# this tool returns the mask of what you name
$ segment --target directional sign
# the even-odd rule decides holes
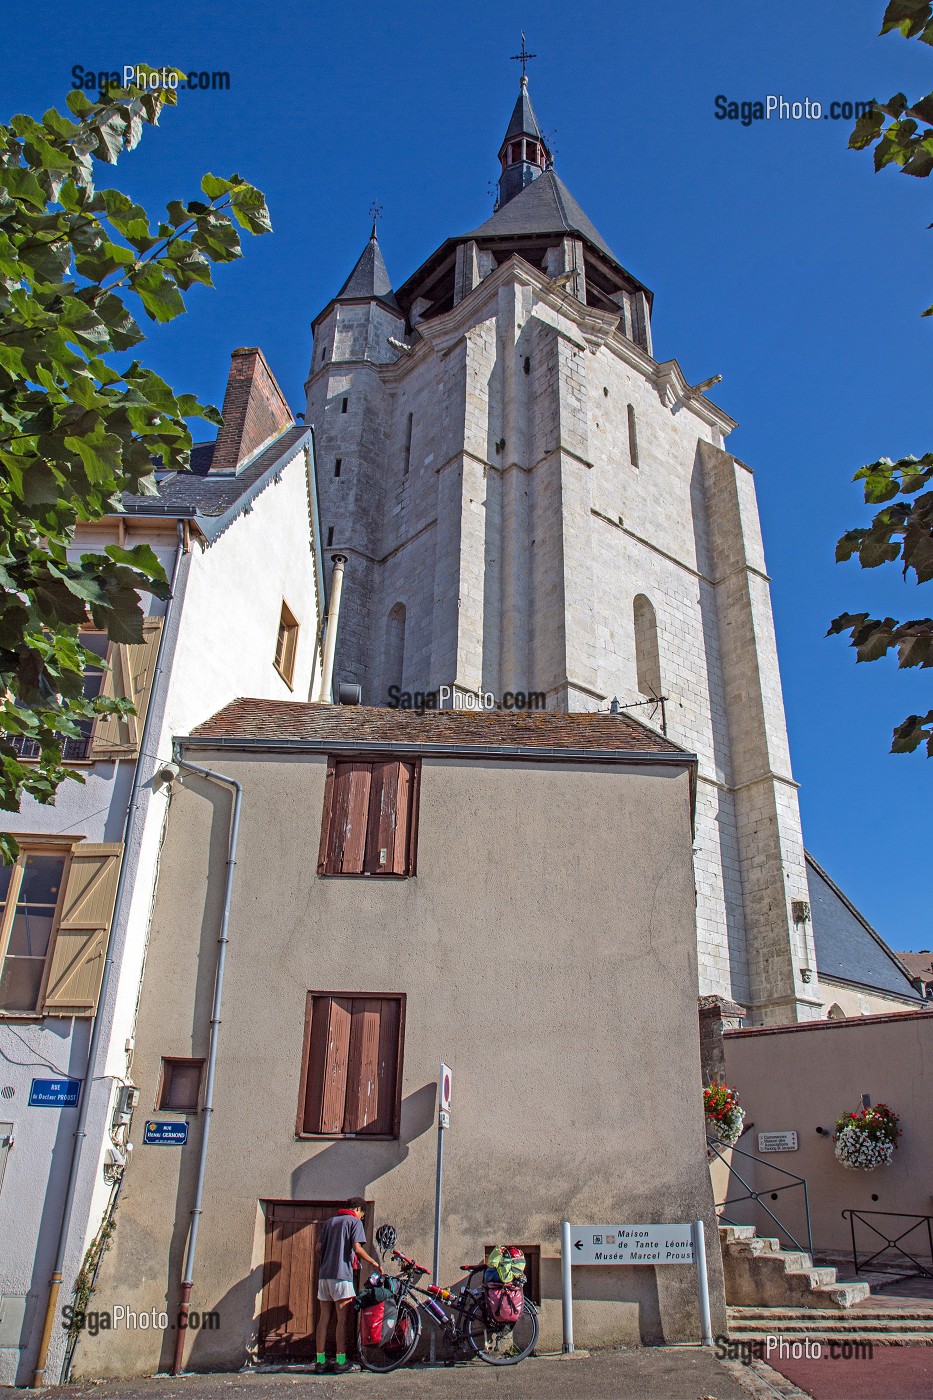
[[[795,1130],[783,1130],[782,1131],[764,1132],[758,1134],[758,1147],[760,1152],[773,1152],[798,1150],[798,1136]]]
[[[56,1107],[75,1106],[78,1102],[81,1084],[80,1080],[67,1078],[59,1079],[44,1079],[34,1078],[31,1084],[29,1106],[52,1106]]]
[[[694,1262],[694,1253],[691,1224],[656,1225],[640,1224],[571,1227],[571,1264],[576,1265],[625,1265],[690,1263]]]
[[[187,1142],[188,1134],[188,1122],[147,1120],[145,1124],[144,1143],[148,1145],[183,1145]]]

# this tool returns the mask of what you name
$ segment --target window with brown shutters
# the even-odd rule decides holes
[[[415,872],[417,810],[420,765],[412,760],[345,761],[332,759],[328,766],[318,867],[318,875],[411,876]]]
[[[304,1053],[297,1132],[301,1136],[396,1138],[399,1131],[405,995],[309,992],[307,1001]]]
[[[163,618],[147,617],[143,623],[143,637],[140,643],[111,645],[108,654],[109,669],[104,673],[100,696],[113,699],[128,699],[134,707],[135,713],[122,716],[101,714],[96,720],[90,742],[89,758],[94,759],[133,756],[137,753],[150,697],[158,654]]]
[[[96,1010],[113,913],[123,847],[118,844],[91,844],[72,837],[20,838],[21,851],[14,865],[0,867],[0,1015],[30,1015],[93,1016]]]

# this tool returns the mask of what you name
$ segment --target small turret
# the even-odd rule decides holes
[[[519,93],[499,154],[502,171],[499,181],[499,195],[498,206],[502,207],[551,166],[552,157],[542,134],[529,97],[527,77],[523,74]]]

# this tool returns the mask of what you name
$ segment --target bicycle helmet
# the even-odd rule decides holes
[[[375,1239],[381,1254],[387,1254],[393,1250],[397,1242],[397,1232],[395,1228],[389,1224],[382,1224],[376,1232]]]

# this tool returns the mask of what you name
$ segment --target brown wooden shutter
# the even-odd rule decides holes
[[[95,723],[90,750],[90,758],[136,755],[150,698],[162,626],[162,617],[149,617],[143,621],[143,639],[140,644],[111,644],[108,657],[110,670],[105,673],[100,693],[102,697],[114,699],[129,699],[135,707],[137,714],[124,716],[99,716]]]
[[[379,1099],[379,1051],[382,1002],[374,998],[354,998],[352,1008],[347,1077],[346,1109],[343,1132],[358,1134],[377,1118]]]
[[[68,868],[57,930],[51,955],[43,1011],[46,1015],[93,1016],[96,1009],[113,913],[123,847],[119,844],[82,844],[73,851]]]
[[[373,763],[364,871],[370,874],[388,874],[405,875],[410,873],[411,821],[415,764],[410,761]]]
[[[314,998],[309,1053],[308,1079],[304,1119],[304,1132],[336,1134],[342,1133],[345,1113],[351,1018],[351,999],[321,996]]]
[[[369,1131],[374,1134],[385,1135],[398,1133],[399,1085],[402,1055],[401,1001],[397,998],[385,998],[381,1000],[380,1028],[376,1077],[378,1097],[376,1114],[369,1125]]]
[[[319,867],[319,874],[358,874],[363,872],[367,824],[373,765],[359,762],[337,762],[334,766],[331,786],[329,811],[325,806],[325,847]]]

